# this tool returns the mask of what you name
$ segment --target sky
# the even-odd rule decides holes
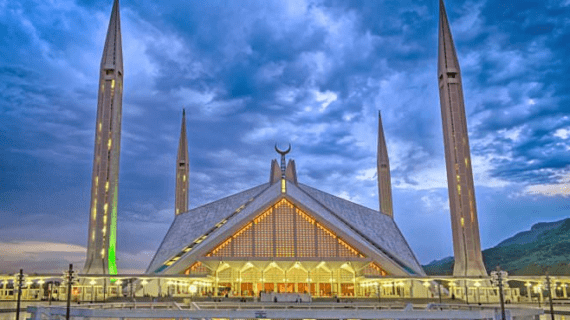
[[[371,208],[378,209],[376,174],[377,113],[381,109],[391,168],[395,220],[421,264],[453,255],[437,75],[437,0],[384,0],[368,1],[314,0],[254,1],[121,0],[121,16],[124,62],[124,85],[117,242],[119,272],[144,272],[174,218],[175,163],[182,108],[186,108],[190,161],[190,207],[195,207],[268,181],[275,143],[293,145],[289,156],[297,162],[298,181]],[[60,272],[70,262],[82,267],[86,249],[99,68],[112,0],[0,0],[0,273],[12,273],[23,267],[31,272]],[[570,216],[570,60],[570,0],[447,0],[447,9],[462,71],[482,248],[488,248],[538,222],[559,220]]]

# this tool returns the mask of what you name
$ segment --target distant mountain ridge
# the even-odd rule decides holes
[[[570,217],[562,220],[553,222],[543,222],[533,225],[530,230],[521,232],[501,242],[496,246],[483,251],[483,260],[488,271],[493,270],[498,265],[503,269],[514,275],[528,275],[543,274],[547,271],[554,275],[570,275]],[[423,267],[426,273],[430,275],[452,275],[454,260],[452,256],[439,260],[433,261]]]

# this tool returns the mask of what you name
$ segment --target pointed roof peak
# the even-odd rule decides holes
[[[122,44],[120,21],[120,11],[119,0],[114,0],[112,10],[105,42],[101,64],[101,67],[106,70],[116,70],[123,73]]]
[[[442,73],[446,70],[451,72],[459,73],[460,68],[450,27],[446,11],[444,0],[440,0],[439,3],[440,8],[439,13],[439,53],[438,74]]]
[[[384,137],[382,121],[381,111],[379,109],[378,112],[378,136],[382,138],[383,141]],[[380,143],[380,139],[378,142]]]
[[[186,128],[185,110],[183,107],[182,120],[181,129],[180,134],[178,152],[178,161],[183,160],[187,161],[188,159],[188,146]]]
[[[378,122],[377,143],[377,158],[378,166],[381,162],[384,163],[388,163],[388,157],[384,132],[381,115],[379,111],[378,118]]]

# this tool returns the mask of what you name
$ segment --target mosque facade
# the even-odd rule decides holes
[[[324,192],[298,181],[295,160],[285,158],[292,146],[283,151],[276,148],[282,159],[271,161],[268,182],[193,209],[188,210],[189,156],[184,113],[176,163],[176,189],[175,218],[146,271],[154,279],[146,287],[147,292],[156,294],[188,292],[189,286],[170,281],[160,281],[161,277],[181,276],[200,288],[194,288],[199,294],[253,296],[263,293],[305,293],[317,297],[343,296],[362,297],[378,294],[409,296],[426,291],[426,284],[412,279],[426,275],[393,218],[393,212],[388,154],[380,114],[378,120],[377,168],[378,172],[379,210],[374,210]],[[115,0],[101,64],[101,75],[98,106],[88,251],[83,274],[116,274],[115,253],[116,214],[123,71],[122,62],[119,3]],[[459,66],[443,2],[440,0],[439,67],[438,71],[447,166],[457,276],[486,275],[481,257],[469,148]],[[379,287],[379,279],[406,278],[410,279],[384,282],[385,286]]]

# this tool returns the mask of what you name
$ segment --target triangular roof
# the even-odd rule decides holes
[[[191,263],[222,242],[230,235],[237,231],[270,206],[284,198],[311,214],[318,221],[342,237],[348,243],[361,249],[373,260],[389,264],[388,268],[401,275],[425,275],[421,267],[392,218],[379,212],[356,204],[302,184],[297,185],[287,180],[286,192],[282,194],[281,183],[265,184],[194,209],[177,216],[148,268],[147,273],[180,273]]]

